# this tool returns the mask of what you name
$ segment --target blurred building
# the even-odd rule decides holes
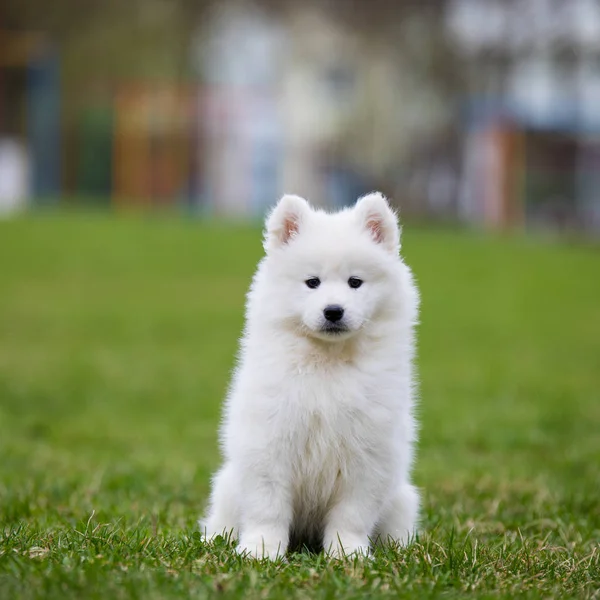
[[[331,11],[314,4],[293,3],[274,13],[256,5],[232,2],[218,5],[207,21],[206,29],[198,32],[197,50],[208,91],[208,111],[203,136],[206,141],[208,197],[212,197],[217,208],[252,214],[260,213],[283,189],[309,197],[316,204],[344,205],[375,187],[387,187],[390,193],[396,192],[402,184],[400,173],[410,154],[414,135],[433,135],[452,118],[452,107],[444,102],[435,86],[400,54],[396,35],[413,20],[418,26],[419,15],[406,15],[399,9],[395,26],[376,38],[370,30],[350,25]]]
[[[565,2],[550,0],[495,0],[484,3],[474,0],[456,0],[448,6],[447,19],[449,32],[462,52],[468,72],[468,100],[464,112],[465,134],[464,164],[459,206],[464,219],[496,225],[556,226],[560,228],[600,230],[600,4],[595,0],[572,0]]]

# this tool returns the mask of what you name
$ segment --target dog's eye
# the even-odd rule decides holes
[[[355,289],[360,288],[364,281],[357,277],[350,277],[348,281],[348,285],[352,288]]]
[[[315,277],[313,277],[306,280],[305,283],[309,288],[314,289],[318,288],[321,282],[319,278]]]

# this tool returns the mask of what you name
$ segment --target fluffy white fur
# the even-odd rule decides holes
[[[331,214],[311,209],[305,200],[296,196],[284,196],[267,219],[265,241],[266,257],[260,262],[247,299],[246,327],[241,344],[240,357],[225,407],[221,435],[224,464],[214,478],[207,517],[200,524],[207,537],[230,532],[239,539],[238,549],[253,556],[274,558],[303,543],[319,547],[336,556],[368,552],[370,542],[392,540],[406,544],[417,524],[419,497],[409,478],[416,432],[413,414],[413,381],[414,327],[418,314],[418,295],[410,270],[399,257],[400,233],[396,217],[381,194],[375,192],[358,200],[354,208]],[[345,309],[340,331],[328,331],[323,309],[334,304]],[[317,277],[322,281],[317,289],[310,289],[304,281]],[[347,283],[352,276],[365,281],[355,290]]]

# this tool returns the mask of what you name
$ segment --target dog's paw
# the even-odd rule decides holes
[[[243,535],[237,547],[237,552],[251,558],[260,559],[264,558],[274,560],[281,558],[285,555],[286,549],[284,542],[280,540],[272,540],[266,539],[262,536]]]
[[[342,536],[341,534],[335,538],[325,542],[324,547],[326,552],[329,557],[338,559],[360,557],[368,557],[370,550],[368,539],[364,539],[353,536]]]

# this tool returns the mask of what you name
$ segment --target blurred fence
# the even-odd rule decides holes
[[[63,196],[121,209],[148,207],[182,207],[193,211],[248,216],[260,216],[281,192],[284,163],[292,153],[273,120],[260,129],[261,112],[267,122],[276,114],[273,98],[258,91],[237,89],[233,92],[196,86],[125,84],[81,112],[71,130],[61,129],[56,90],[41,92],[52,76],[41,77],[41,82],[32,74],[30,138],[27,170],[32,176],[20,179],[21,194],[36,203],[59,202]],[[401,176],[409,167],[400,167],[397,181],[374,182],[336,161],[335,152],[315,153],[313,178],[317,178],[322,194],[335,204],[351,203],[357,196],[383,184],[405,212],[423,217],[482,223],[491,226],[519,226],[526,223],[569,229],[595,228],[598,219],[597,192],[600,187],[600,141],[591,135],[580,140],[567,132],[530,130],[516,122],[492,118],[483,122],[466,123],[461,137],[436,141],[436,145],[414,154],[414,168],[409,175]],[[13,152],[25,162],[24,153],[13,146]],[[13,160],[13,172],[18,170],[18,160]]]

